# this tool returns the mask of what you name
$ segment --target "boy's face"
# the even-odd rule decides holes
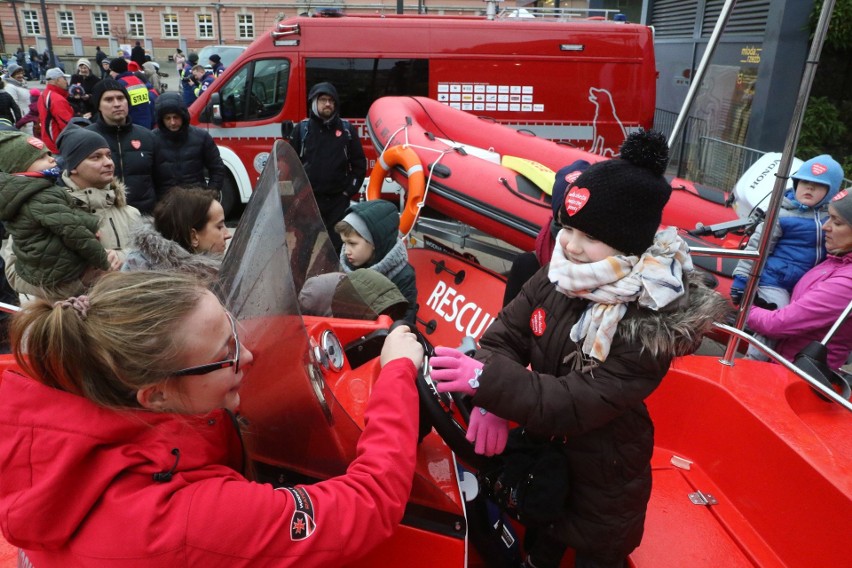
[[[804,180],[800,180],[796,186],[795,197],[798,202],[805,206],[812,207],[816,205],[822,201],[827,193],[828,189],[827,185],[812,182]]]
[[[29,172],[39,172],[50,169],[56,166],[56,160],[51,154],[45,154],[39,158],[32,163],[26,171]]]
[[[581,231],[570,227],[563,226],[562,230],[559,234],[559,245],[563,250],[566,258],[573,263],[578,264],[597,262],[611,256],[621,255],[621,252]]]
[[[354,234],[349,236],[342,236],[342,240],[344,247],[344,252],[348,262],[353,266],[357,268],[363,266],[370,261],[375,250],[374,246],[358,234]]]

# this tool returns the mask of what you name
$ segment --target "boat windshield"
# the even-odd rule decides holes
[[[249,419],[246,444],[271,462],[298,469],[307,475],[322,477],[340,473],[351,459],[355,448],[339,442],[341,431],[356,438],[360,428],[345,412],[335,413],[333,426],[318,400],[318,391],[324,396],[325,408],[340,409],[331,391],[322,389],[322,376],[312,355],[310,338],[299,307],[299,292],[310,277],[340,270],[339,263],[321,219],[310,185],[298,157],[288,143],[279,141],[275,145],[224,258],[217,285],[218,295],[239,321],[242,340],[255,356],[253,366],[247,370],[242,391],[242,413]]]

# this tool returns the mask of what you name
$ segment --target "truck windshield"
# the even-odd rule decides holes
[[[243,66],[220,90],[221,96],[223,121],[254,121],[278,115],[282,109],[286,99],[288,86],[290,65],[287,59],[269,59],[255,61]]]
[[[370,106],[377,98],[388,96],[429,96],[429,68],[427,59],[409,59],[341,58],[307,58],[305,65],[307,90],[319,82],[331,82],[338,91],[342,115],[346,117],[361,118],[366,117]]]

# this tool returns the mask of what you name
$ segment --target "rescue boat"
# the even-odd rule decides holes
[[[631,567],[687,566],[700,567],[843,566],[849,556],[842,545],[846,519],[852,518],[852,413],[838,403],[820,398],[806,381],[786,366],[744,361],[722,366],[715,356],[692,355],[678,359],[648,403],[656,430],[656,445],[652,461],[654,481],[642,545],[628,558]],[[298,301],[300,289],[311,278],[339,268],[299,158],[286,142],[278,141],[224,259],[217,288],[224,302],[239,321],[247,344],[255,354],[255,363],[245,376],[241,412],[249,425],[244,436],[260,480],[276,484],[303,483],[339,475],[354,457],[371,389],[379,374],[379,352],[392,321],[385,315],[370,321],[303,315]],[[464,440],[464,419],[457,406],[434,393],[426,364],[416,380],[426,412],[411,495],[403,520],[389,539],[348,567],[387,566],[466,568],[517,565],[523,528],[496,511],[479,489],[475,475],[478,459]],[[450,318],[432,338],[438,343],[455,345],[462,336],[478,333],[501,308],[500,276],[492,274],[492,288],[469,287],[480,279],[465,277],[483,270],[477,264],[443,249],[415,253],[419,266],[432,266],[433,278],[418,270],[421,295],[433,296],[432,309]],[[0,355],[1,368],[16,367],[13,356]],[[14,565],[9,553],[0,548],[0,566]],[[574,566],[568,553],[562,568]],[[318,515],[316,523],[335,522]]]
[[[652,459],[653,484],[642,543],[628,558],[630,568],[655,568],[663,566],[770,568],[786,566],[848,566],[847,521],[852,515],[852,404],[817,378],[768,351],[775,364],[696,354],[678,358],[647,403],[655,426],[655,447]],[[277,485],[323,479],[339,474],[354,457],[357,439],[364,426],[364,409],[379,371],[378,356],[391,319],[357,320],[302,315],[298,301],[300,289],[309,278],[337,269],[337,262],[300,161],[288,143],[278,141],[225,256],[217,288],[226,305],[241,323],[245,343],[255,352],[255,363],[245,376],[241,411],[248,423],[247,440],[259,477]],[[522,529],[489,506],[472,474],[478,461],[464,441],[464,417],[454,403],[434,392],[426,363],[416,379],[430,427],[424,429],[412,491],[404,517],[391,537],[348,567],[389,566],[458,568],[516,566]],[[471,260],[438,248],[416,253],[418,266],[432,266],[433,277],[418,269],[422,301],[433,295],[432,309],[443,314],[472,314],[471,297],[483,313],[496,314],[500,307],[499,275],[491,274],[493,287],[475,289],[466,275],[484,270]],[[447,345],[478,330],[453,317],[441,331],[440,342]],[[760,344],[736,328],[717,323],[717,329],[756,346]],[[9,548],[0,546],[0,566],[14,566]],[[17,367],[13,356],[0,354],[0,369]],[[829,0],[823,5],[822,36],[828,26],[824,15],[833,3]],[[784,187],[775,187],[772,202],[779,204]],[[574,566],[570,552],[561,568]],[[746,309],[744,305],[736,323],[741,328]],[[316,523],[334,522],[318,514]]]
[[[368,198],[378,197],[385,177],[390,176],[406,189],[406,202],[401,225],[405,233],[413,225],[420,201],[442,214],[465,223],[523,250],[532,250],[538,230],[550,222],[552,212],[550,195],[555,171],[578,160],[594,163],[608,158],[576,148],[544,139],[423,97],[384,97],[373,102],[367,117],[368,132],[380,156],[370,180]],[[662,225],[679,227],[692,246],[711,246],[721,244],[725,237],[707,231],[703,237],[687,233],[698,225],[711,226],[739,220],[737,214],[728,204],[728,194],[676,178],[672,180],[673,193],[663,213]],[[702,268],[714,273],[727,291],[735,262],[704,259],[697,261]],[[385,152],[393,156],[381,157]]]

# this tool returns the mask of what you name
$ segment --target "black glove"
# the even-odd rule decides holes
[[[778,308],[777,304],[769,302],[764,299],[757,294],[754,299],[754,305],[760,308],[772,311],[776,310]]]

